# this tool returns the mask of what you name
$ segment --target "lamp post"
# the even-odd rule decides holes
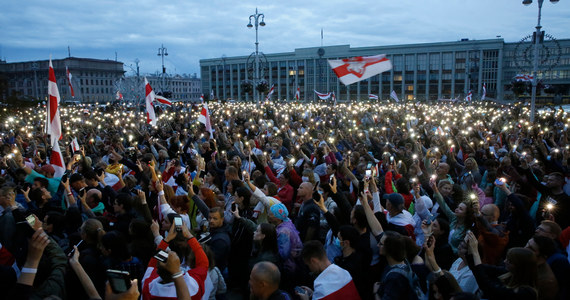
[[[162,44],[160,48],[158,48],[158,56],[161,56],[162,60],[162,82],[161,91],[164,96],[165,80],[165,76],[164,57],[167,56],[168,56],[167,49],[168,48],[165,48],[163,44]]]
[[[535,108],[536,94],[537,83],[538,63],[539,45],[541,34],[541,14],[542,6],[545,0],[538,0],[538,20],[534,37],[533,62],[533,77],[532,81],[531,102],[531,109],[530,122],[533,123],[535,118],[535,114],[536,106]],[[532,4],[533,0],[523,0],[522,4],[526,6]],[[550,2],[554,4],[560,1],[558,0],[550,0]]]
[[[264,17],[264,13],[258,13],[257,7],[255,14],[249,16],[249,22],[247,26],[248,28],[252,28],[255,25],[255,29],[256,39],[255,44],[256,48],[255,53],[255,76],[253,86],[254,99],[257,105],[259,105],[259,95],[257,89],[257,85],[260,81],[259,74],[259,58],[258,43],[259,45],[258,38],[258,26],[265,26]],[[261,16],[261,22],[258,21]],[[252,18],[254,21],[254,25],[252,23]]]

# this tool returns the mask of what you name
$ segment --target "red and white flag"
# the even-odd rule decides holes
[[[210,138],[213,138],[213,132],[210,120],[210,117],[208,108],[207,103],[204,103],[200,114],[198,117],[198,121],[204,124],[206,128],[206,129],[210,134]]]
[[[116,94],[116,100],[123,100],[123,96],[122,93],[119,92],[121,91],[117,91]]]
[[[377,95],[373,94],[369,94],[369,100],[378,100],[379,98]]]
[[[71,142],[70,146],[71,146],[72,153],[74,153],[81,150],[78,142],[76,137],[74,137]]]
[[[315,279],[314,284],[315,289],[314,290],[313,299],[331,300],[336,299],[351,299],[360,300],[356,287],[349,272],[332,263]]]
[[[66,65],[66,71],[67,79],[70,91],[72,97],[74,97],[74,92],[72,84],[72,75],[68,69]]]
[[[51,145],[53,146],[56,142],[62,138],[62,129],[59,109],[60,97],[56,81],[55,73],[53,67],[52,62],[50,57],[49,66],[49,75],[48,88],[49,100],[47,106],[47,122],[46,131],[50,136]]]
[[[298,100],[300,99],[300,89],[298,86],[295,94],[295,99]]]
[[[385,54],[367,57],[356,57],[339,60],[328,60],[329,64],[341,82],[346,85],[361,81],[388,70],[392,69],[392,65],[391,61],[387,59]]]
[[[200,98],[201,103],[205,102],[204,101],[204,95],[202,94],[201,93]]]
[[[533,80],[533,75],[525,74],[518,74],[515,76],[515,80],[518,81],[524,81],[522,82],[531,81]]]
[[[390,97],[396,101],[396,102],[400,102],[399,101],[398,97],[395,91],[393,90],[390,95]]]
[[[271,87],[271,88],[265,99],[265,101],[268,101],[274,92],[274,83]]]
[[[465,99],[468,103],[469,102],[472,100],[472,92],[470,89]]]
[[[157,124],[157,118],[155,114],[153,103],[154,102],[156,97],[155,94],[146,77],[145,78],[145,98],[146,106],[147,124],[151,124],[151,126],[156,126]]]
[[[64,173],[66,168],[65,167],[63,156],[60,149],[59,142],[56,140],[52,145],[52,150],[50,158],[50,163],[54,169],[55,170],[54,177],[62,177]]]
[[[481,100],[485,100],[486,96],[486,85],[484,82],[482,88],[482,93]]]
[[[158,102],[169,106],[172,106],[172,102],[168,99],[162,96],[158,95],[155,96],[155,97]]]
[[[314,91],[316,95],[317,93],[317,95],[321,100],[325,100],[330,98],[332,93],[331,92],[327,93],[321,93],[315,90]]]

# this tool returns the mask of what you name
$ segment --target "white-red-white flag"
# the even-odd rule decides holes
[[[468,103],[469,102],[472,100],[472,92],[470,89],[465,99]]]
[[[158,102],[169,106],[172,106],[172,102],[168,99],[162,96],[158,95],[155,96],[155,97]]]
[[[295,99],[298,100],[300,99],[300,89],[298,86],[295,94]]]
[[[49,100],[47,106],[47,122],[46,131],[50,136],[51,145],[53,146],[55,140],[55,143],[62,138],[62,131],[59,108],[60,98],[55,75],[52,62],[50,57],[49,66],[49,75],[48,88]]]
[[[204,95],[202,94],[201,93],[200,98],[201,103],[205,102],[204,101]]]
[[[74,137],[71,142],[70,146],[71,146],[72,153],[74,153],[81,150],[78,142],[76,137]]]
[[[72,84],[72,75],[70,71],[69,72],[67,65],[66,67],[66,71],[67,79],[70,91],[72,97],[74,97],[74,92]]]
[[[392,69],[392,65],[391,61],[387,59],[385,55],[375,55],[377,56],[363,57],[356,57],[339,60],[328,60],[329,64],[341,82],[346,85],[361,81],[388,70]]]
[[[515,76],[515,80],[518,81],[524,81],[522,82],[532,81],[533,79],[533,75],[525,74],[518,74]]]
[[[482,93],[481,100],[485,100],[486,96],[486,85],[484,82],[482,88]]]
[[[315,94],[322,100],[325,100],[330,98],[332,93],[331,92],[327,93],[321,93],[315,90],[314,89]]]
[[[116,93],[116,100],[123,100],[123,96],[122,93],[120,93],[119,89]]]
[[[207,103],[204,103],[200,114],[198,117],[198,121],[204,124],[206,128],[206,130],[210,133],[210,137],[212,140],[213,136],[213,132],[210,120],[210,117],[208,108]]]
[[[396,101],[396,102],[400,102],[399,101],[398,97],[395,91],[393,90],[390,95],[390,97]]]
[[[369,94],[369,100],[378,100],[379,97],[377,95],[373,94]]]
[[[61,177],[64,173],[66,168],[65,167],[63,156],[60,149],[59,144],[60,143],[56,140],[52,145],[52,150],[50,158],[50,163],[54,169],[55,170],[54,177]]]
[[[274,83],[271,87],[271,88],[265,99],[265,101],[268,101],[274,92]]]
[[[156,126],[157,124],[157,119],[155,114],[153,102],[155,101],[155,94],[146,77],[145,78],[145,98],[146,106],[147,124],[151,124],[151,126]]]

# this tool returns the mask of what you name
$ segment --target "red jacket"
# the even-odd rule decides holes
[[[205,287],[204,283],[208,274],[208,269],[209,263],[206,255],[196,238],[191,238],[188,243],[196,257],[196,267],[190,270],[184,275],[184,279],[189,289],[192,300],[201,300],[205,291]],[[147,269],[143,278],[142,293],[142,300],[159,299],[177,299],[176,290],[173,282],[166,284],[160,284],[161,279],[158,274],[156,266],[158,261],[154,258],[151,258]],[[163,239],[157,248],[164,250],[169,246]]]

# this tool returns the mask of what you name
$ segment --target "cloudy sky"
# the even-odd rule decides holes
[[[297,48],[319,46],[321,27],[324,31],[324,45],[349,44],[353,47],[448,41],[455,41],[462,38],[487,39],[500,35],[508,42],[514,42],[531,33],[536,25],[538,8],[537,0],[530,6],[523,6],[520,0],[362,0],[358,1],[324,0],[257,1],[245,0],[169,0],[165,1],[147,0],[48,1],[42,0],[6,1],[0,7],[0,57],[8,62],[47,59],[50,54],[57,59],[67,57],[69,45],[72,56],[114,60],[116,51],[118,60],[126,64],[125,70],[132,74],[130,67],[138,57],[142,73],[153,73],[160,70],[161,61],[157,53],[162,43],[167,48],[166,67],[169,73],[199,73],[199,59],[225,56],[248,55],[254,50],[255,31],[246,27],[249,15],[254,14],[256,6],[264,14],[267,25],[259,30],[260,50],[266,53],[289,52]],[[542,24],[546,31],[558,38],[570,38],[570,0],[564,0],[553,4],[546,0],[543,7]]]

